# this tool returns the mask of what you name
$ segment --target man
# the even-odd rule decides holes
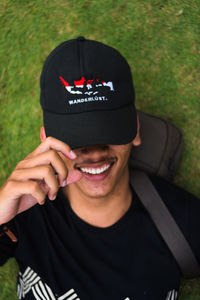
[[[17,291],[19,299],[79,299],[160,300],[177,299],[181,275],[178,265],[130,185],[128,162],[131,147],[140,145],[139,123],[134,104],[134,91],[130,69],[124,58],[114,49],[101,43],[80,37],[61,44],[47,57],[41,76],[41,104],[43,109],[44,125],[41,129],[41,144],[18,165],[0,190],[0,223],[4,229],[0,239],[0,264],[4,263],[8,258],[14,256],[18,262],[20,270]],[[198,259],[200,259],[198,229],[200,224],[198,213],[200,206],[198,199],[176,186],[161,179],[151,176],[153,183],[190,243]],[[4,224],[8,227],[7,233]]]

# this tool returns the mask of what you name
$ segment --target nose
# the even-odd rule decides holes
[[[80,166],[87,165],[95,164],[104,162],[112,159],[113,161],[114,159],[110,157],[109,152],[109,145],[95,145],[93,146],[88,146],[80,148],[75,150],[77,155],[76,163],[75,164],[75,168],[80,168]]]

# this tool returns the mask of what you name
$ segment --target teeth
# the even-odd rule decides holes
[[[104,172],[106,170],[112,165],[110,164],[102,168],[80,168],[82,172],[92,174],[100,174]]]

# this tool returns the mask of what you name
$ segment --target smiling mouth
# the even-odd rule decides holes
[[[102,174],[110,169],[117,160],[116,158],[111,158],[113,159],[108,159],[97,162],[86,162],[81,164],[77,164],[76,163],[75,168],[79,170],[84,174],[93,175],[98,175]]]
[[[100,174],[104,172],[110,168],[111,166],[111,164],[108,164],[101,168],[80,168],[80,169],[83,173],[94,174]]]

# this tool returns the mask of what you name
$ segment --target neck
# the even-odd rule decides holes
[[[89,197],[82,193],[71,184],[70,186],[63,188],[63,194],[68,198],[71,207],[74,212],[82,219],[86,222],[94,226],[105,228],[110,226],[117,222],[122,216],[126,213],[130,206],[132,201],[132,196],[131,189],[129,183],[129,178],[128,167],[127,170],[123,175],[120,180],[116,185],[111,193],[110,193],[104,197]]]

